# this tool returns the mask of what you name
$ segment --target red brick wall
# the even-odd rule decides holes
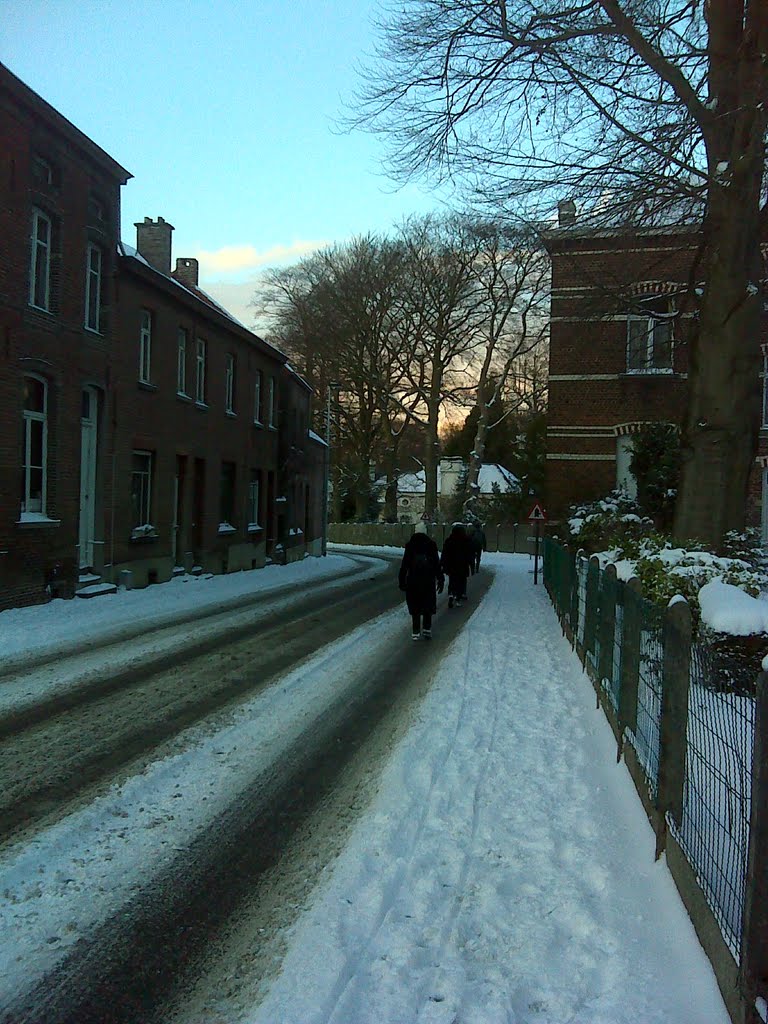
[[[97,385],[106,395],[112,339],[110,318],[113,301],[113,267],[119,220],[119,187],[125,175],[106,155],[94,155],[95,148],[53,111],[48,117],[34,93],[27,93],[13,77],[0,68],[0,366],[0,552],[0,608],[47,600],[46,583],[55,571],[65,572],[71,590],[78,540],[81,391],[84,384]],[[20,525],[23,376],[36,373],[48,383],[47,516],[60,525]],[[49,312],[37,311],[29,303],[30,238],[33,206],[47,214],[54,225],[51,267],[51,300]],[[85,258],[89,240],[102,248],[102,305],[106,314],[101,335],[85,331]],[[34,174],[35,157],[46,159],[55,173],[52,185],[40,181]],[[89,220],[89,198],[97,195],[106,215],[102,221]]]

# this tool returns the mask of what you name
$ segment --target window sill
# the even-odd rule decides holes
[[[253,420],[253,426],[258,429],[264,429],[264,425],[261,421],[257,420]]]
[[[255,534],[263,532],[263,528],[260,524],[254,523],[250,523],[247,527],[247,532],[250,534]]]
[[[228,418],[235,419],[237,418],[237,413],[232,410],[227,409],[229,410],[226,410],[226,415]]]
[[[206,403],[198,400],[195,400],[194,404],[196,408],[202,410],[207,411],[209,407]]]
[[[50,308],[40,307],[30,302],[28,305],[28,309],[32,312],[38,314],[44,314],[45,316],[52,317],[54,314]]]
[[[268,430],[272,432],[277,432],[278,428],[274,425],[270,423],[267,427]]]
[[[180,400],[187,402],[192,402],[192,397],[186,394],[187,393],[176,391],[176,397]]]
[[[159,535],[155,532],[150,533],[142,532],[132,532],[130,538],[130,543],[135,544],[151,543],[159,539]]]
[[[237,533],[237,528],[228,523],[221,523],[218,528],[218,535],[229,535]]]
[[[675,371],[671,368],[654,368],[650,369],[628,369],[623,372],[623,376],[635,376],[639,377],[652,376],[675,376]]]
[[[101,330],[90,327],[88,325],[84,325],[84,330],[88,333],[96,336],[102,338],[104,337],[104,333]]]
[[[15,524],[21,528],[38,528],[57,527],[61,525],[61,519],[52,519],[39,513],[21,513],[21,517]]]
[[[152,383],[147,381],[139,380],[137,382],[139,389],[151,392],[158,392],[158,385]]]

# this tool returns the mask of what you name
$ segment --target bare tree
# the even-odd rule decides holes
[[[759,417],[759,328],[762,271],[760,244],[767,220],[764,170],[768,96],[768,4],[763,0],[407,0],[384,21],[382,49],[363,90],[359,120],[393,139],[393,166],[403,177],[426,171],[456,179],[487,200],[533,219],[551,213],[558,199],[572,198],[592,214],[594,223],[621,215],[627,223],[677,223],[694,218],[701,226],[699,323],[691,343],[688,404],[683,433],[683,472],[674,528],[678,538],[697,536],[717,547],[726,531],[743,526],[748,478],[755,450]]]

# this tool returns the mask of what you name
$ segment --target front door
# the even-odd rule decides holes
[[[96,482],[97,431],[98,407],[98,393],[95,388],[85,387],[82,392],[81,425],[81,457],[80,480],[79,529],[79,564],[81,568],[93,568],[94,562]]]

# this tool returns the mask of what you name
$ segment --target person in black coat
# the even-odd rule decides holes
[[[479,523],[475,523],[470,526],[469,537],[472,554],[472,574],[479,573],[482,552],[487,550],[487,542],[485,533],[482,527]]]
[[[473,556],[469,539],[463,523],[454,523],[451,533],[444,543],[441,558],[441,567],[448,577],[448,604],[450,608],[455,603],[460,604],[466,597],[467,579],[470,574]]]
[[[417,641],[421,636],[428,640],[431,636],[432,617],[436,611],[436,591],[442,592],[444,585],[444,577],[441,567],[437,545],[427,534],[425,525],[421,522],[406,544],[399,572],[399,588],[405,592],[408,610],[412,618],[412,638]]]

